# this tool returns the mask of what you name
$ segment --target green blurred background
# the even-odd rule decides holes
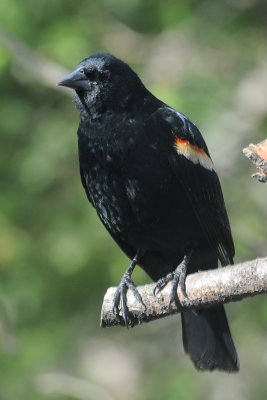
[[[74,69],[80,60],[96,52],[110,52],[129,63],[138,73],[148,88],[164,101],[190,117],[204,134],[222,183],[236,246],[236,262],[266,255],[266,186],[250,178],[254,166],[242,155],[242,149],[252,142],[256,143],[267,137],[267,2],[263,0],[175,0],[97,0],[1,0],[0,7],[0,161],[1,167],[0,220],[0,400],[89,399],[113,400],[162,399],[198,400],[267,399],[267,304],[264,296],[230,304],[227,308],[231,327],[241,360],[241,372],[235,375],[219,373],[197,373],[182,350],[181,327],[177,316],[129,330],[118,328],[101,330],[99,326],[100,312],[103,296],[108,286],[117,285],[129,262],[106,232],[88,203],[79,179],[76,133],[79,117],[72,100],[72,92],[56,87],[56,82]],[[139,285],[149,280],[138,268],[133,276]]]

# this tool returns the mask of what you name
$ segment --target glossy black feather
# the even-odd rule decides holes
[[[233,262],[234,246],[219,180],[215,171],[210,170],[178,153],[175,147],[175,139],[179,138],[204,151],[209,156],[208,150],[204,140],[197,128],[186,117],[167,106],[151,94],[128,65],[108,54],[97,54],[81,62],[74,76],[78,79],[75,101],[80,113],[80,122],[78,132],[79,156],[81,179],[88,198],[108,231],[124,252],[132,259],[141,248],[144,254],[138,263],[153,280],[157,280],[176,268],[190,249],[194,248],[194,252],[187,271],[194,272],[199,269],[216,268],[219,259],[223,265]],[[202,311],[200,315],[192,317],[190,313],[183,316],[183,332],[184,346],[197,368],[211,370],[216,368],[231,371],[238,370],[238,359],[223,309],[221,306],[217,311]],[[194,331],[196,328],[200,331],[197,336]]]

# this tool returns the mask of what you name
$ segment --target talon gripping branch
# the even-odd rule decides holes
[[[160,290],[172,279],[170,302],[177,301],[177,285],[185,293],[185,278],[187,273],[218,267],[218,259],[222,266],[233,263],[234,245],[220,184],[206,145],[197,127],[182,114],[169,107],[152,95],[128,65],[109,54],[96,54],[80,62],[76,70],[57,84],[75,89],[75,101],[80,114],[78,133],[79,156],[81,180],[88,198],[107,230],[120,247],[132,261],[122,278],[114,298],[113,309],[117,314],[120,304],[126,327],[129,323],[127,314],[126,293],[129,288],[142,304],[142,299],[131,278],[135,266],[139,264],[156,283],[155,290]],[[202,310],[197,313],[187,312],[182,314],[183,338],[184,349],[190,356],[196,368],[200,370],[225,370],[230,372],[239,370],[239,361],[229,328],[223,306]]]

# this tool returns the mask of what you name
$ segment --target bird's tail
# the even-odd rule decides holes
[[[185,352],[189,355],[197,370],[207,370],[211,371],[216,369],[230,372],[239,371],[239,359],[231,335],[227,320],[226,314],[223,306],[220,305],[215,307],[206,309],[202,309],[195,312],[191,311],[187,312],[181,314],[182,320],[183,343]],[[218,267],[218,260],[216,255],[203,247],[195,252],[191,260],[191,271],[196,272],[199,268],[200,270]]]
[[[183,344],[185,352],[188,353],[195,366],[199,370],[212,370],[216,369],[231,372],[239,371],[239,359],[231,336],[225,312],[224,307],[221,305],[213,308],[200,310],[196,312],[190,312],[182,313]]]

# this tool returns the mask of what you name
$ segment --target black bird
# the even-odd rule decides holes
[[[233,264],[234,246],[220,183],[203,137],[196,126],[184,115],[163,103],[147,90],[135,72],[124,62],[109,54],[95,54],[81,61],[76,70],[57,84],[75,89],[75,101],[80,114],[80,122],[78,130],[78,145],[81,180],[88,198],[107,230],[123,251],[132,261],[122,278],[114,299],[114,312],[118,313],[120,303],[125,324],[128,325],[126,293],[130,288],[141,303],[141,298],[131,278],[135,265],[139,264],[156,283],[155,290],[161,290],[169,280],[173,279],[170,303],[177,300],[177,285],[185,292],[185,278],[187,273],[218,267],[218,259],[222,266]],[[184,349],[190,356],[196,368],[200,370],[212,370],[239,371],[239,361],[228,325],[224,309],[222,305],[210,309],[182,313],[183,341]]]

